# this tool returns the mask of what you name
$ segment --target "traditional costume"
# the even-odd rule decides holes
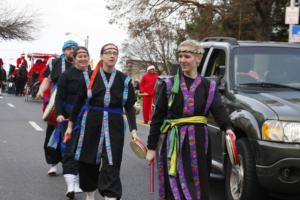
[[[196,79],[192,79],[180,72],[173,78],[169,78],[165,79],[158,93],[157,100],[155,103],[155,109],[152,120],[148,140],[148,149],[155,150],[157,146],[160,135],[162,140],[161,144],[159,162],[159,194],[160,200],[209,200],[209,178],[211,158],[210,147],[207,125],[207,117],[210,111],[222,130],[230,129],[230,121],[222,104],[221,99],[214,81],[210,81],[198,75]]]
[[[60,148],[54,149],[48,147],[49,140],[55,128],[56,122],[55,124],[56,118],[57,117],[52,117],[55,119],[53,119],[47,123],[46,137],[44,143],[44,147],[46,162],[54,167],[50,169],[48,173],[50,175],[56,175],[56,166],[61,160],[61,155]],[[52,82],[52,91],[57,87],[57,83],[59,79],[59,78],[64,71],[68,69],[72,66],[72,63],[65,59],[64,55],[61,55],[61,56],[54,59],[50,61],[43,75],[45,78],[50,76],[50,78]]]
[[[70,119],[69,118],[71,113],[76,99],[82,89],[80,89],[81,83],[84,79],[84,73],[88,78],[88,71],[82,71],[74,67],[72,67],[65,71],[60,77],[57,86],[57,93],[55,101],[56,116],[63,115],[65,119]],[[78,138],[76,134],[72,134],[71,140],[66,142],[66,144],[61,144],[62,158],[62,164],[64,177],[68,187],[67,192],[68,197],[74,198],[74,192],[82,192],[79,187],[78,166],[78,162],[74,160],[74,153],[75,147]],[[67,120],[66,121],[58,123],[56,133],[58,133],[59,141],[63,143],[62,139],[67,128]]]
[[[80,186],[83,191],[88,192],[96,191],[97,187],[101,195],[108,197],[115,197],[120,199],[122,195],[122,187],[120,177],[120,171],[122,159],[125,132],[126,128],[123,117],[123,107],[126,112],[130,131],[136,128],[136,123],[134,105],[136,98],[130,77],[117,70],[114,69],[112,73],[108,73],[104,72],[103,68],[97,68],[93,74],[91,80],[85,79],[89,86],[88,90],[83,86],[83,92],[77,100],[70,119],[72,122],[76,122],[76,117],[80,111],[75,130],[78,128],[80,134],[75,155],[75,159],[79,161],[79,172]],[[82,86],[87,83],[82,82]],[[100,164],[102,169],[99,170]]]

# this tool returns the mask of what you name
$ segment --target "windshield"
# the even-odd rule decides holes
[[[267,84],[260,84],[263,83],[272,83],[267,86],[271,86],[273,82],[274,87],[279,85],[283,85],[292,87],[296,88],[300,88],[300,48],[274,47],[240,47],[234,49],[233,59],[234,63],[234,72],[235,82],[236,86],[244,86],[251,85],[264,86]]]

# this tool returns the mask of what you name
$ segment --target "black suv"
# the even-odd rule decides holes
[[[216,80],[226,108],[230,116],[237,138],[237,146],[241,162],[240,166],[232,166],[227,156],[223,137],[213,118],[209,119],[209,131],[211,142],[213,158],[212,162],[213,168],[224,174],[226,185],[226,195],[228,200],[249,200],[264,199],[264,195],[268,192],[290,199],[297,198],[300,193],[300,46],[295,44],[268,42],[238,41],[233,38],[212,37],[203,39],[200,44],[206,49],[201,65],[201,75],[207,78]]]

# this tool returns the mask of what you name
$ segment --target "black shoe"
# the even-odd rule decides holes
[[[74,199],[75,197],[75,193],[73,190],[72,192],[68,192],[66,193],[66,197],[68,197],[70,199]]]

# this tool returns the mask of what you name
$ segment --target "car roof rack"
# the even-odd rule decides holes
[[[227,42],[231,44],[232,45],[238,45],[238,42],[236,38],[230,37],[205,37],[205,38],[200,41],[203,42],[207,42],[211,41],[218,42]]]

